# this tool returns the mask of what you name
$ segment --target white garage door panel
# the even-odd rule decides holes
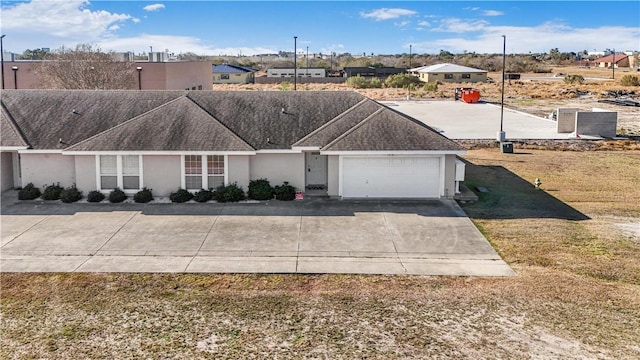
[[[392,156],[388,157],[343,157],[343,197],[368,197],[417,198],[439,198],[440,170],[440,158],[434,157],[425,157]]]

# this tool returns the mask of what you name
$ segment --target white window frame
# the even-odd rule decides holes
[[[225,185],[229,184],[228,175],[228,155],[216,154],[190,154],[192,155],[201,156],[202,172],[201,174],[202,178],[202,189],[203,189],[209,189],[208,178],[209,177],[208,170],[208,166],[207,157],[216,155],[217,156],[223,156],[224,166],[223,183]],[[181,188],[190,191],[200,191],[201,189],[190,189],[186,188],[186,175],[185,155],[180,155],[181,163]]]
[[[96,187],[98,191],[104,192],[108,192],[114,189],[102,189],[101,184],[101,180],[100,157],[104,155],[105,156],[116,156],[116,171],[117,187],[122,190],[126,193],[135,193],[139,191],[144,187],[143,174],[143,159],[142,155],[130,154],[118,155],[120,154],[100,154],[96,156]],[[138,165],[139,187],[138,189],[123,189],[123,156],[138,156]]]

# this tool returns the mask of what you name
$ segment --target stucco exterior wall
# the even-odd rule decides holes
[[[426,82],[434,82],[438,81],[443,82],[450,82],[463,83],[467,82],[471,83],[480,82],[487,82],[487,73],[450,73],[454,76],[450,79],[445,79],[445,73],[420,73],[419,79]],[[469,74],[471,78],[462,78],[462,74]]]
[[[448,198],[452,198],[455,194],[455,175],[456,159],[456,155],[450,154],[444,156],[445,160],[444,193],[443,197]]]
[[[11,152],[0,152],[0,191],[3,191],[14,188],[13,177],[13,156]]]
[[[228,79],[222,79],[222,73],[213,73],[213,84],[239,84],[254,83],[254,73],[250,72],[246,73],[229,73],[223,75],[228,75]]]
[[[236,182],[240,186],[246,191],[248,190],[249,181],[254,179],[250,177],[250,156],[231,156],[231,155],[227,157],[228,159],[228,180],[230,184]],[[271,184],[272,186],[275,184]]]
[[[332,196],[339,196],[339,155],[329,155],[327,158],[328,163],[327,166],[327,178],[328,182],[327,187],[327,195]]]
[[[73,156],[66,156],[59,154],[37,154],[21,153],[22,175],[22,187],[31,182],[37,187],[41,188],[45,185],[49,185],[59,183],[63,187],[67,187],[72,185],[76,182],[75,177],[75,161]]]
[[[93,155],[79,155],[77,156],[68,156],[75,158],[76,187],[80,190],[83,191],[83,195],[86,196],[89,192],[97,189],[96,172],[96,157]]]
[[[595,112],[576,112],[575,125],[576,133],[582,135],[587,135],[607,137],[615,137],[617,128],[617,112],[604,112],[599,111]]]
[[[180,188],[181,184],[181,164],[179,155],[145,155],[142,157],[143,167],[143,182],[142,186],[152,189],[153,194],[157,196],[168,196],[172,192]]]
[[[162,64],[166,64],[166,85],[165,89],[172,90],[180,90],[184,89],[197,90],[212,90],[211,77],[211,63],[204,61],[193,61],[191,62],[168,62]]]
[[[305,162],[304,154],[258,154],[250,157],[250,180],[262,178],[267,178],[272,186],[280,185],[285,181],[300,190],[305,189]]]
[[[557,128],[557,133],[570,133],[575,131],[575,119],[576,113],[580,110],[576,108],[558,108],[556,112]]]

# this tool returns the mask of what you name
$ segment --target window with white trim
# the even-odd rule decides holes
[[[203,189],[212,189],[225,184],[225,155],[184,155],[183,158],[183,185],[185,189],[195,191]]]
[[[97,155],[98,173],[99,177],[98,186],[100,190],[111,190],[117,187],[124,190],[140,190],[142,186],[141,175],[141,160],[140,155]]]

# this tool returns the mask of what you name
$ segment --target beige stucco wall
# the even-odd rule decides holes
[[[96,174],[96,155],[80,155],[76,156],[68,156],[74,158],[75,161],[76,187],[83,192],[83,195],[86,196],[89,192],[97,189]]]
[[[258,154],[250,157],[250,179],[253,180],[261,178],[267,178],[272,186],[280,185],[285,181],[300,190],[304,190],[305,186],[305,166],[304,153],[298,154]]]
[[[463,73],[452,73],[454,78],[450,79],[445,79],[445,73],[420,73],[419,79],[425,82],[434,82],[438,81],[443,82],[451,82],[462,83],[469,82],[467,83],[482,82],[487,82],[487,73],[469,73],[471,78],[467,79],[463,79],[462,76]]]
[[[152,189],[152,193],[156,196],[168,196],[172,192],[180,188],[181,184],[181,163],[179,155],[145,155],[142,157],[143,167],[143,182],[142,186]]]
[[[246,191],[248,190],[249,181],[253,179],[250,176],[250,168],[249,170],[250,159],[249,161],[250,156],[243,155],[233,156],[231,155],[227,157],[228,161],[228,174],[227,178],[229,183],[236,183],[240,186]]]
[[[13,156],[11,152],[0,152],[0,191],[4,191],[10,189],[14,187],[13,178],[13,162],[12,160]]]
[[[328,182],[327,187],[327,195],[332,196],[339,196],[339,156],[335,155],[329,155],[327,158],[328,163],[327,166],[327,170],[328,174],[327,178]]]
[[[66,156],[59,154],[37,154],[21,153],[22,173],[22,187],[31,182],[37,187],[41,188],[45,185],[60,183],[60,186],[67,187],[75,184],[75,165],[74,156]]]
[[[451,198],[455,195],[455,175],[456,159],[456,155],[445,155],[445,165],[444,188],[444,197]]]

